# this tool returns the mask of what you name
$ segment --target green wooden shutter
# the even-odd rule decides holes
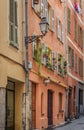
[[[18,26],[17,19],[17,1],[15,0],[10,0],[9,3],[9,12],[10,10],[9,15],[9,36],[10,44],[11,44],[17,47],[18,39],[17,34],[18,36],[18,28],[17,24]]]
[[[57,31],[56,29],[57,33],[57,38],[60,39],[61,39],[61,34],[60,25],[60,21],[57,17],[56,19],[56,23],[57,27],[56,25]]]
[[[74,70],[74,50],[72,48],[72,67]]]
[[[71,13],[69,8],[68,9],[67,23],[67,26],[68,32],[71,32],[71,20],[70,16],[71,18]]]
[[[10,21],[13,22],[14,22],[14,0],[10,0],[9,3],[9,9],[10,13],[9,11],[10,17]]]
[[[54,31],[54,9],[52,9],[52,31]]]
[[[65,41],[65,31],[64,24],[62,24],[62,35],[61,40],[63,44]]]
[[[32,57],[35,58],[35,54],[37,50],[36,41],[33,41],[32,44]]]
[[[14,0],[10,0],[9,3],[9,39],[11,43],[14,41]]]
[[[57,69],[57,53],[52,51],[52,69],[55,70]]]
[[[45,6],[44,5],[45,1],[43,0],[41,0],[41,17],[42,19],[45,15]]]
[[[14,1],[14,18],[15,22],[13,23],[15,24],[14,27],[15,32],[14,30],[15,35],[14,33],[15,38],[14,36],[15,40],[14,41],[16,45],[18,43],[18,39],[17,34],[18,36],[17,30],[18,32],[17,21],[17,3],[18,2]]]

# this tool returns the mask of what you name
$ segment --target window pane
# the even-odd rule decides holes
[[[70,20],[71,14],[69,7],[68,10],[68,15],[67,22],[68,26],[67,24],[68,28],[68,32],[72,31],[71,30],[71,18]]]
[[[17,43],[18,42],[17,37],[17,28],[15,28],[15,43]]]
[[[10,31],[9,35],[10,37],[10,41],[13,41],[14,39],[14,29],[12,24],[10,22]]]
[[[10,21],[13,22],[14,13],[14,9],[13,2],[15,0],[10,0],[10,10],[9,8],[10,14]]]
[[[15,16],[15,24],[17,27],[17,2],[14,2],[14,6]]]

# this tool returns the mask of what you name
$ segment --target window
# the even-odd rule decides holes
[[[74,60],[75,58],[74,66],[75,72],[78,72],[78,63],[76,62],[78,62],[77,58],[77,54],[73,54],[75,55],[74,58],[75,56]]]
[[[58,74],[62,76],[63,76],[63,56],[60,54],[58,54],[58,61],[57,66]]]
[[[63,111],[62,110],[62,99],[63,95],[60,91],[59,96],[59,112]]]
[[[71,12],[69,8],[68,7],[68,11],[67,22],[67,27],[69,34],[71,31]]]
[[[41,59],[41,63],[45,65],[46,65],[46,56],[44,56],[45,50],[46,47],[44,43],[41,43],[42,48]]]
[[[48,2],[48,17],[49,29],[54,32],[54,10]]]
[[[79,69],[78,67],[79,71],[79,75],[82,76],[83,76],[83,61],[80,57],[79,60]]]
[[[74,50],[72,48],[72,67],[74,70]]]
[[[61,22],[57,17],[56,20],[57,28],[56,26],[57,30],[57,37],[60,41],[61,39],[61,35],[62,31]]]
[[[74,68],[74,50],[70,47],[68,47],[68,59],[69,65],[73,70]]]
[[[46,60],[46,66],[47,68],[52,70],[52,62],[51,57],[52,59],[51,55],[52,57],[51,53],[52,55],[50,48],[49,49],[46,45],[44,53],[44,57]]]
[[[83,42],[84,38],[84,32],[80,26],[78,24],[78,43],[82,50],[83,48],[83,44],[84,40]]]
[[[51,28],[53,32],[54,30],[54,9],[52,9],[52,27]]]
[[[58,19],[60,18],[56,18],[56,22],[57,28],[56,26],[57,32],[57,37],[63,44],[65,41],[65,29],[64,24]]]
[[[67,63],[64,57],[60,54],[58,54],[57,67],[58,74],[63,77],[66,75],[67,71]]]
[[[57,68],[57,53],[52,51],[52,70],[56,70]]]
[[[74,20],[74,39],[77,40],[77,22],[78,21]]]
[[[41,62],[42,49],[42,46],[39,44],[40,42],[39,38],[38,40],[33,41],[32,44],[32,56],[35,60],[36,61],[40,64]]]
[[[45,16],[45,9],[44,0],[41,0],[41,18]]]
[[[18,39],[17,34],[18,36],[18,31],[17,18],[17,0],[9,0],[9,36],[10,44],[15,45],[13,46],[18,47]]]
[[[62,43],[66,42],[65,41],[65,28],[63,23],[62,25],[62,32],[61,36],[62,34],[61,39]]]
[[[46,17],[48,23],[48,4],[47,0],[32,0],[32,7],[37,15],[42,18],[45,17]]]
[[[49,3],[48,4],[48,13],[49,13],[48,17],[49,29],[51,29],[51,7]]]

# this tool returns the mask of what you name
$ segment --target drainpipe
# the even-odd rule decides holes
[[[31,121],[32,123],[31,116],[31,89],[29,79],[29,70],[30,72],[28,64],[29,62],[29,51],[28,53],[29,49],[28,45],[29,47],[28,43],[29,45],[28,40],[27,41],[26,39],[28,39],[28,17],[29,19],[28,14],[28,1],[30,0],[25,0],[25,34],[26,32],[25,36],[26,34],[25,38],[25,42],[26,51],[25,55],[26,53],[26,58],[25,63],[26,61],[25,65],[26,63],[25,67],[26,73],[26,91],[25,89],[26,93],[26,130],[31,130],[32,129],[32,125]]]
[[[68,117],[68,96],[69,92],[68,85],[68,70],[69,72],[68,67],[68,49],[67,36],[67,10],[66,12],[67,8],[67,0],[64,0],[64,21],[65,25],[64,23],[65,27],[65,41],[66,47],[65,45],[66,50],[64,51],[66,51],[66,55],[67,65],[67,83],[66,96],[66,102],[65,107],[66,105],[65,112],[65,120],[68,121],[69,120]]]

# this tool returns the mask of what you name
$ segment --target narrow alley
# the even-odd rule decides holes
[[[55,130],[84,130],[84,116],[83,116],[78,119],[76,119],[70,122],[70,123],[60,127],[52,129]]]

